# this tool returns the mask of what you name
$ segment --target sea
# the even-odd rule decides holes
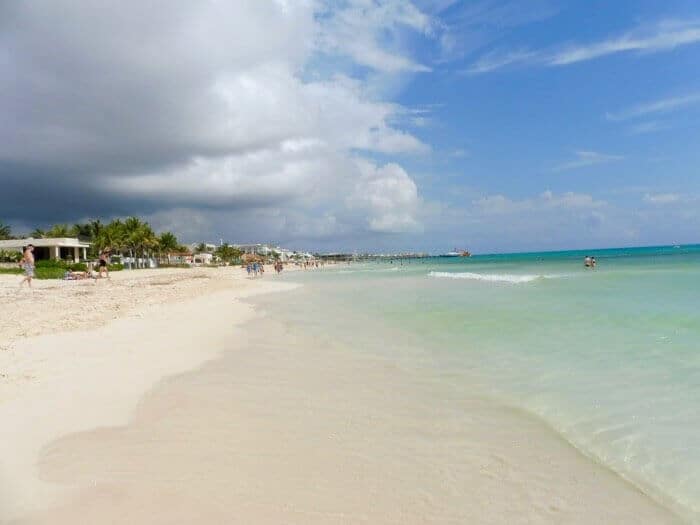
[[[486,255],[387,260],[335,265],[324,269],[289,273],[281,278],[305,284],[301,289],[268,308],[308,329],[344,342],[352,351],[381,353],[408,367],[428,369],[456,392],[468,392],[519,409],[539,419],[588,457],[620,475],[652,497],[693,521],[700,521],[700,245]],[[596,269],[584,268],[583,258],[595,255]]]

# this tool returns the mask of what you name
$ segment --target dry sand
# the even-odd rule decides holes
[[[589,461],[539,423],[516,412],[478,399],[451,399],[430,380],[397,368],[391,361],[365,355],[311,337],[296,326],[263,317],[241,299],[256,293],[281,291],[290,286],[270,278],[251,282],[237,270],[161,270],[127,273],[89,289],[79,282],[15,296],[7,286],[18,279],[0,281],[5,301],[21,303],[20,308],[7,308],[16,321],[1,320],[5,349],[0,352],[0,372],[4,374],[0,399],[0,523],[26,524],[122,523],[137,524],[208,523],[548,523],[662,524],[679,522],[677,518],[604,468]],[[75,319],[70,310],[96,306],[100,312]],[[35,319],[29,328],[17,328],[15,322]],[[293,299],[293,293],[278,296],[283,300]]]

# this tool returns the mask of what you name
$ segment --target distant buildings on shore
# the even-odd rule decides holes
[[[304,260],[317,259],[329,261],[385,260],[425,258],[431,255],[427,253],[408,252],[385,254],[332,252],[326,253],[312,253],[287,249],[267,243],[253,243],[247,244],[231,243],[228,245],[250,255],[256,255],[265,258],[273,258],[283,262],[298,260]],[[213,253],[223,242],[219,245],[208,243],[201,242],[189,244],[192,253],[204,252]]]

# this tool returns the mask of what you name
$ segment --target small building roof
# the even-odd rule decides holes
[[[91,243],[81,241],[77,238],[40,238],[36,239],[29,237],[31,238],[4,240],[0,240],[0,249],[9,250],[16,249],[20,250],[30,243],[36,247],[51,247],[80,248],[86,248],[90,247]]]

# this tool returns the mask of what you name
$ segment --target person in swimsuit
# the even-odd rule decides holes
[[[109,278],[108,265],[108,261],[109,251],[105,250],[100,253],[99,260],[99,277],[103,277],[104,272],[104,277]]]
[[[20,288],[25,281],[30,289],[32,286],[32,280],[34,277],[35,262],[33,254],[34,246],[30,244],[25,247],[22,258],[20,261],[20,266],[24,271],[24,277],[20,283]]]

